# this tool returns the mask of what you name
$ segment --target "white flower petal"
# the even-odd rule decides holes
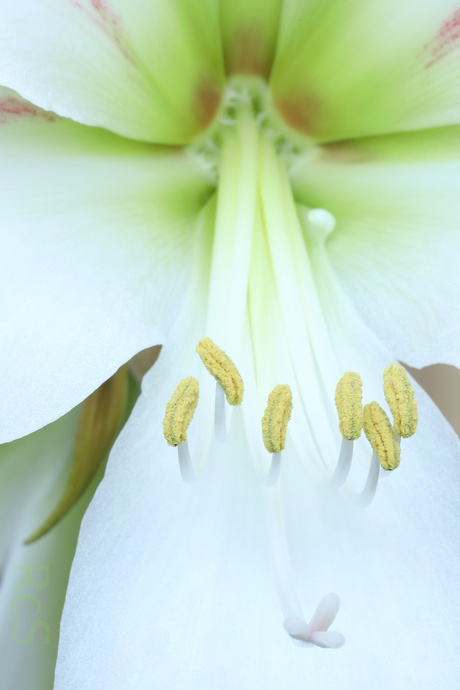
[[[460,45],[460,12],[457,0],[442,0],[420,4],[417,0],[374,0],[370,2],[333,0],[308,2],[293,0],[284,4],[276,57],[270,81],[276,105],[292,126],[323,141],[406,130],[419,129],[459,123]]]
[[[242,435],[240,409],[234,413],[234,425],[226,444],[212,451],[207,474],[191,487],[181,482],[175,449],[167,449],[159,427],[164,404],[179,379],[197,372],[190,345],[200,331],[200,321],[182,325],[187,335],[175,349],[166,346],[155,369],[147,376],[144,392],[114,450],[106,476],[84,521],[65,608],[55,690],[139,687],[220,688],[224,690],[304,686],[306,677],[312,686],[326,689],[363,687],[377,673],[383,687],[393,687],[402,680],[409,690],[432,687],[437,680],[448,690],[455,690],[459,671],[454,668],[460,565],[455,543],[459,516],[458,485],[458,441],[435,407],[418,390],[421,432],[403,444],[403,461],[399,470],[380,484],[374,504],[366,511],[356,509],[338,493],[319,488],[305,468],[312,465],[312,443],[293,443],[296,427],[305,422],[303,414],[290,422],[280,481],[289,543],[298,597],[307,621],[327,591],[337,592],[343,602],[335,623],[341,632],[332,634],[329,643],[340,644],[342,632],[348,641],[332,664],[329,652],[297,646],[282,627],[285,615],[278,596],[270,546],[262,520],[263,487],[254,472],[252,458]],[[337,283],[324,248],[305,227],[312,272],[337,360],[329,362],[331,369],[343,367],[361,371],[366,399],[383,400],[381,375],[391,356],[359,319]],[[275,332],[266,344],[275,348],[273,359],[257,347],[253,352],[262,354],[260,380],[264,383],[273,375],[290,382],[294,363],[284,357],[287,342],[269,291],[263,313]],[[370,447],[364,439],[359,442],[350,482],[361,485],[370,456]],[[261,445],[257,395],[245,397],[243,414],[256,417],[255,425],[245,424],[253,438],[251,445]],[[325,448],[341,446],[339,430],[322,426],[315,429]],[[195,462],[193,429],[201,435],[206,415],[212,427],[213,407],[208,402],[202,409],[201,427],[192,422],[190,441]],[[312,393],[308,380],[298,382],[302,394],[318,406],[325,402]],[[329,389],[329,371],[317,373],[332,406],[334,391]],[[247,360],[240,366],[248,390],[252,381],[246,377]],[[334,457],[325,457],[326,465],[334,466]],[[315,427],[316,418],[313,412],[307,422]],[[295,396],[294,410],[303,406]],[[255,401],[255,412],[246,409]],[[262,274],[267,267],[261,256]]]
[[[160,429],[165,401],[183,372],[202,368],[198,355],[186,353],[182,345],[173,351],[165,346],[155,367],[145,380],[145,390],[115,448],[105,478],[85,519],[79,557],[75,560],[62,629],[60,660],[57,667],[56,687],[120,687],[174,686],[176,677],[196,688],[195,680],[206,668],[208,661],[208,637],[211,629],[217,631],[216,650],[221,660],[257,635],[259,626],[257,615],[270,588],[270,581],[265,569],[262,489],[245,457],[238,454],[227,454],[221,445],[211,456],[209,471],[194,485],[185,485],[180,476],[176,449],[167,446]],[[192,453],[197,429],[193,420],[189,431]],[[246,669],[242,667],[235,671],[243,687]],[[208,410],[209,423],[212,429],[212,405]],[[238,617],[233,615],[237,601]],[[260,577],[253,579],[254,568]]]
[[[81,519],[94,491],[95,483],[70,512],[51,532],[33,545],[24,546],[23,541],[43,521],[53,503],[57,501],[67,477],[79,412],[77,408],[63,418],[33,434],[14,442],[0,446],[0,516],[2,527],[0,542],[0,569],[1,573],[0,596],[0,660],[3,690],[29,689],[48,690],[52,687],[59,635],[59,624],[71,564],[76,544]]]
[[[307,161],[292,174],[295,198],[312,207],[323,207],[335,216],[338,225],[326,243],[335,269],[360,314],[396,358],[419,368],[438,361],[460,365],[458,341],[460,317],[458,258],[460,254],[460,198],[458,193],[460,137],[458,128],[443,129],[374,138],[323,147],[314,159]]]
[[[0,246],[0,278],[3,296],[0,308],[2,331],[0,366],[3,391],[1,398],[2,440],[10,440],[31,431],[60,416],[81,401],[138,351],[163,341],[186,290],[195,235],[194,225],[211,186],[190,155],[127,141],[109,133],[49,116],[15,99],[21,114],[11,114],[0,124],[2,211]],[[11,91],[2,98],[17,99]]]
[[[398,473],[382,484],[374,505],[366,511],[357,510],[338,495],[318,490],[291,455],[283,466],[283,482],[288,503],[288,528],[302,604],[310,611],[328,588],[339,592],[343,602],[337,621],[348,642],[334,661],[320,649],[297,648],[284,629],[261,522],[261,488],[256,482],[241,439],[231,437],[240,453],[213,453],[209,475],[191,487],[181,482],[175,449],[165,450],[159,423],[161,400],[189,364],[179,353],[167,351],[152,373],[145,391],[112,456],[106,476],[84,520],[64,613],[55,690],[122,688],[126,686],[235,689],[302,687],[306,677],[312,686],[332,690],[340,679],[341,689],[365,687],[367,678],[377,676],[385,689],[402,681],[409,690],[431,687],[437,678],[445,690],[455,690],[458,677],[455,658],[458,597],[459,558],[455,548],[458,517],[458,464],[452,454],[452,433],[430,404],[422,400],[420,417],[427,432],[416,446],[426,450],[417,461],[410,450]],[[441,453],[443,465],[433,472],[429,458]],[[330,641],[338,644],[341,638],[334,633]],[[154,390],[157,404],[148,401]],[[181,370],[173,372],[179,356]]]
[[[209,124],[219,104],[223,81],[223,64],[217,5],[211,0],[95,0],[21,0],[0,0],[0,15],[2,38],[0,53],[0,82],[43,108],[90,125],[103,127],[132,138],[161,143],[180,143],[188,141]]]

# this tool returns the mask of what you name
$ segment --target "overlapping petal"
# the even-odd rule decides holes
[[[284,4],[277,52],[270,82],[276,105],[292,126],[322,141],[385,133],[434,127],[459,123],[460,45],[460,12],[457,0],[445,0],[421,4],[415,0],[387,0],[315,1],[294,0]]]
[[[334,267],[357,308],[366,322],[397,358],[419,368],[438,361],[459,365],[457,341],[460,323],[458,257],[460,253],[458,180],[460,173],[460,133],[457,127],[366,139],[324,146],[314,158],[304,162],[293,173],[293,185],[296,198],[312,207],[326,208],[337,218],[337,226],[327,243]]]
[[[94,390],[120,366],[141,349],[162,342],[182,299],[190,272],[195,222],[211,188],[208,179],[190,154],[127,141],[102,130],[83,127],[40,110],[4,90],[0,133],[2,150],[1,185],[2,192],[1,273],[5,290],[0,309],[3,335],[1,342],[1,375],[3,390],[1,398],[2,440],[10,440],[31,431],[64,414]]]
[[[19,3],[12,0],[1,0],[0,5],[1,18],[0,83],[17,91],[41,107],[89,125],[103,127],[134,139],[173,144],[187,142],[208,125],[219,105],[223,82],[223,60],[220,40],[218,8],[214,0],[163,0],[152,2],[148,0],[25,0]]]
[[[35,544],[26,547],[22,543],[46,517],[50,505],[57,500],[65,484],[73,451],[72,445],[80,412],[76,408],[63,418],[31,435],[0,447],[0,516],[2,527],[0,542],[0,568],[1,576],[0,599],[0,660],[2,671],[2,686],[7,689],[20,687],[25,689],[48,690],[52,687],[59,635],[59,624],[71,564],[75,549],[81,519],[95,488],[95,484],[55,529]]]

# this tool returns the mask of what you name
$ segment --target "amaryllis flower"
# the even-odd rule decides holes
[[[343,443],[333,399],[339,379],[338,408],[362,409],[342,382],[363,393],[363,402],[385,405],[382,375],[395,360],[418,368],[437,361],[460,365],[458,335],[460,19],[458,5],[450,0],[420,4],[409,0],[244,0],[0,0],[1,289],[1,441],[33,435],[8,446],[2,491],[18,498],[3,505],[10,525],[3,535],[1,608],[14,607],[13,574],[26,564],[60,574],[62,588],[71,554],[61,556],[65,521],[29,547],[20,545],[51,513],[61,483],[77,425],[75,407],[142,349],[162,344],[160,359],[143,380],[141,395],[110,456],[105,475],[83,520],[63,612],[55,684],[57,690],[149,688],[268,688],[458,688],[458,443],[452,430],[418,387],[419,431],[401,443],[401,464],[396,470],[378,470],[377,455],[399,451],[400,426],[387,389],[389,420],[374,404],[367,408],[367,432],[378,452],[354,432]],[[10,634],[22,600],[8,613],[5,650],[9,687],[47,688],[38,635],[20,649]],[[185,447],[170,448],[163,435],[165,408],[180,380],[196,379],[200,395]],[[242,404],[230,409],[215,382],[194,350],[207,337],[231,358],[245,386]],[[185,397],[165,426],[183,425],[177,409],[190,417],[197,399]],[[398,380],[393,398],[410,406],[411,384]],[[113,431],[122,420],[111,412],[107,424]],[[344,482],[351,443],[354,450],[350,473]],[[275,389],[268,412],[261,424],[268,396]]]

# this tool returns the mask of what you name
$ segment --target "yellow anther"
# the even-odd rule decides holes
[[[392,414],[394,421],[394,428],[397,434],[402,437],[407,438],[411,436],[416,432],[418,421],[417,403],[414,397],[414,390],[404,367],[393,362],[390,366],[385,369],[383,376],[385,397]]]
[[[268,452],[273,453],[278,453],[284,450],[285,445],[287,425],[290,419],[293,406],[292,401],[292,395],[290,387],[285,384],[278,384],[269,395],[266,409],[262,421],[262,428],[264,444]]]
[[[346,372],[337,384],[335,396],[335,402],[339,419],[339,428],[342,435],[345,439],[351,440],[355,440],[359,438],[361,433],[363,421],[362,396],[362,381],[360,375],[354,372]]]
[[[364,406],[363,419],[363,428],[366,435],[384,470],[393,470],[399,466],[400,462],[400,447],[389,419],[384,411],[377,402],[372,402]]]
[[[192,419],[198,402],[199,392],[199,386],[198,382],[194,377],[190,376],[182,380],[178,385],[173,395],[166,406],[165,415],[163,422],[163,429],[165,438],[170,446],[176,446],[184,443],[187,439],[187,429]]]
[[[242,379],[235,365],[228,355],[213,342],[211,338],[207,337],[199,341],[196,349],[208,371],[213,375],[224,391],[228,403],[232,405],[240,405],[243,399],[244,387]]]

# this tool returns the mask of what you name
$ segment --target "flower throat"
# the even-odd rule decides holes
[[[217,183],[219,176],[220,155],[223,143],[231,130],[237,128],[243,112],[252,117],[259,136],[263,137],[270,141],[276,154],[280,156],[288,171],[298,157],[307,155],[314,150],[314,144],[308,137],[300,134],[288,126],[272,104],[269,88],[263,79],[255,77],[240,77],[232,77],[227,85],[222,105],[212,123],[205,133],[192,145],[192,150]]]

